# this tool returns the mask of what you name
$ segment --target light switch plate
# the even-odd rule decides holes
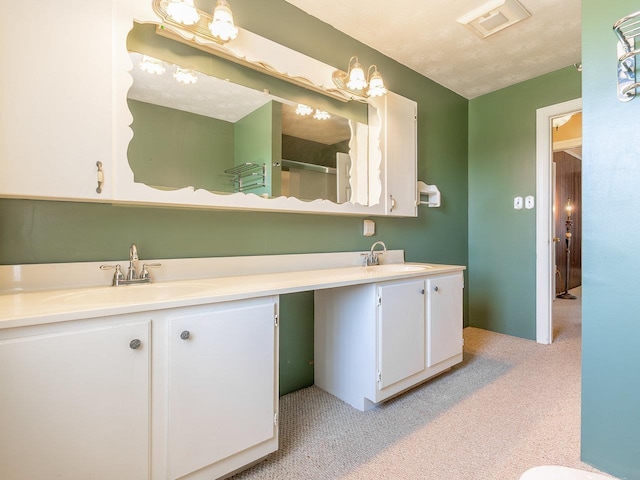
[[[514,197],[514,209],[519,210],[523,208],[523,198],[518,196],[519,197]]]
[[[535,205],[534,196],[532,195],[530,195],[525,197],[525,208],[528,209],[533,209]]]
[[[366,236],[373,236],[375,233],[375,225],[374,221],[365,219],[364,222],[363,231],[363,235]]]

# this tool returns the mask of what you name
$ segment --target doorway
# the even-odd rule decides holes
[[[553,194],[555,190],[553,183],[553,119],[580,112],[582,108],[582,99],[577,99],[538,109],[536,115],[536,195],[537,199],[536,220],[536,342],[546,344],[550,344],[553,340],[552,307],[555,296],[555,281],[556,276],[554,231]]]

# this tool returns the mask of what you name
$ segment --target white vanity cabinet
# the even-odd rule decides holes
[[[132,320],[125,318],[111,318],[100,323],[65,325],[61,324],[0,330],[0,478],[10,480],[59,479],[74,480],[140,480],[149,478],[149,438],[150,322],[146,320]]]
[[[278,448],[278,324],[278,296],[264,297],[17,328],[0,329],[0,479],[18,480],[57,478],[69,480],[217,479],[250,465]]]
[[[372,99],[369,109],[369,120],[371,130],[380,129],[379,140],[374,134],[370,138],[370,150],[380,148],[383,165],[381,171],[383,203],[385,207],[385,215],[394,216],[417,216],[417,102],[392,92],[388,92],[385,96]],[[375,191],[375,184],[369,187]]]
[[[36,198],[106,200],[111,198],[112,181],[111,176],[113,139],[112,42],[114,33],[112,1],[92,2],[81,0],[65,0],[61,2],[43,2],[39,0],[23,0],[7,5],[8,10],[0,19],[0,48],[3,65],[0,74],[3,94],[0,98],[0,157],[2,161],[2,174],[0,178],[0,196]],[[98,194],[98,171],[97,162],[101,162],[106,182]]]
[[[447,274],[315,291],[315,381],[316,385],[361,410],[368,410],[377,404],[442,372],[462,361],[462,303],[463,277],[461,272]]]
[[[277,413],[278,409],[277,313],[278,307],[277,297],[262,298],[181,309],[167,313],[168,348],[167,395],[165,400],[167,449],[166,453],[167,479],[188,478],[218,478],[254,461],[277,449],[278,443]]]

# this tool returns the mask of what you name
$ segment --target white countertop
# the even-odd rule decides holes
[[[38,291],[0,295],[0,329],[66,321],[204,304],[330,288],[438,274],[465,270],[464,266],[409,263],[400,263],[370,267],[358,266],[217,277],[191,280],[169,281],[148,284],[113,287],[107,286]]]

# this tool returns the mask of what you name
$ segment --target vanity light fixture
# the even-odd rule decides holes
[[[330,114],[327,112],[322,110],[316,109],[314,114],[313,117],[314,119],[319,120],[326,120],[330,118]]]
[[[191,69],[187,69],[179,67],[177,67],[173,75],[175,79],[179,82],[186,84],[192,84],[197,83],[198,77],[195,71]]]
[[[238,32],[238,28],[235,26],[232,12],[229,3],[225,0],[217,0],[217,1],[213,14],[213,19],[209,24],[209,30],[214,37],[218,38],[224,42],[237,38]]]
[[[231,9],[227,0],[217,0],[213,13],[209,14],[197,9],[194,5],[194,0],[153,0],[152,5],[154,10],[162,19],[166,25],[176,27],[189,32],[194,35],[214,42],[218,44],[223,44],[236,38],[238,34],[238,29],[235,25]]]
[[[350,93],[357,99],[362,99],[368,97],[377,97],[385,95],[387,92],[381,75],[378,71],[376,65],[371,65],[368,70],[366,75],[356,56],[352,56],[349,61],[348,71],[346,73],[342,71],[335,71],[332,76],[334,83],[337,87]]]
[[[197,23],[200,18],[200,15],[194,5],[194,0],[168,0],[166,7],[166,13],[170,18],[179,23],[185,25],[193,25]]]
[[[313,112],[313,108],[303,104],[298,104],[296,109],[295,112],[297,115],[304,116],[311,115]]]
[[[147,73],[160,75],[165,72],[165,67],[162,61],[153,57],[148,56],[144,54],[140,63],[140,68]]]

